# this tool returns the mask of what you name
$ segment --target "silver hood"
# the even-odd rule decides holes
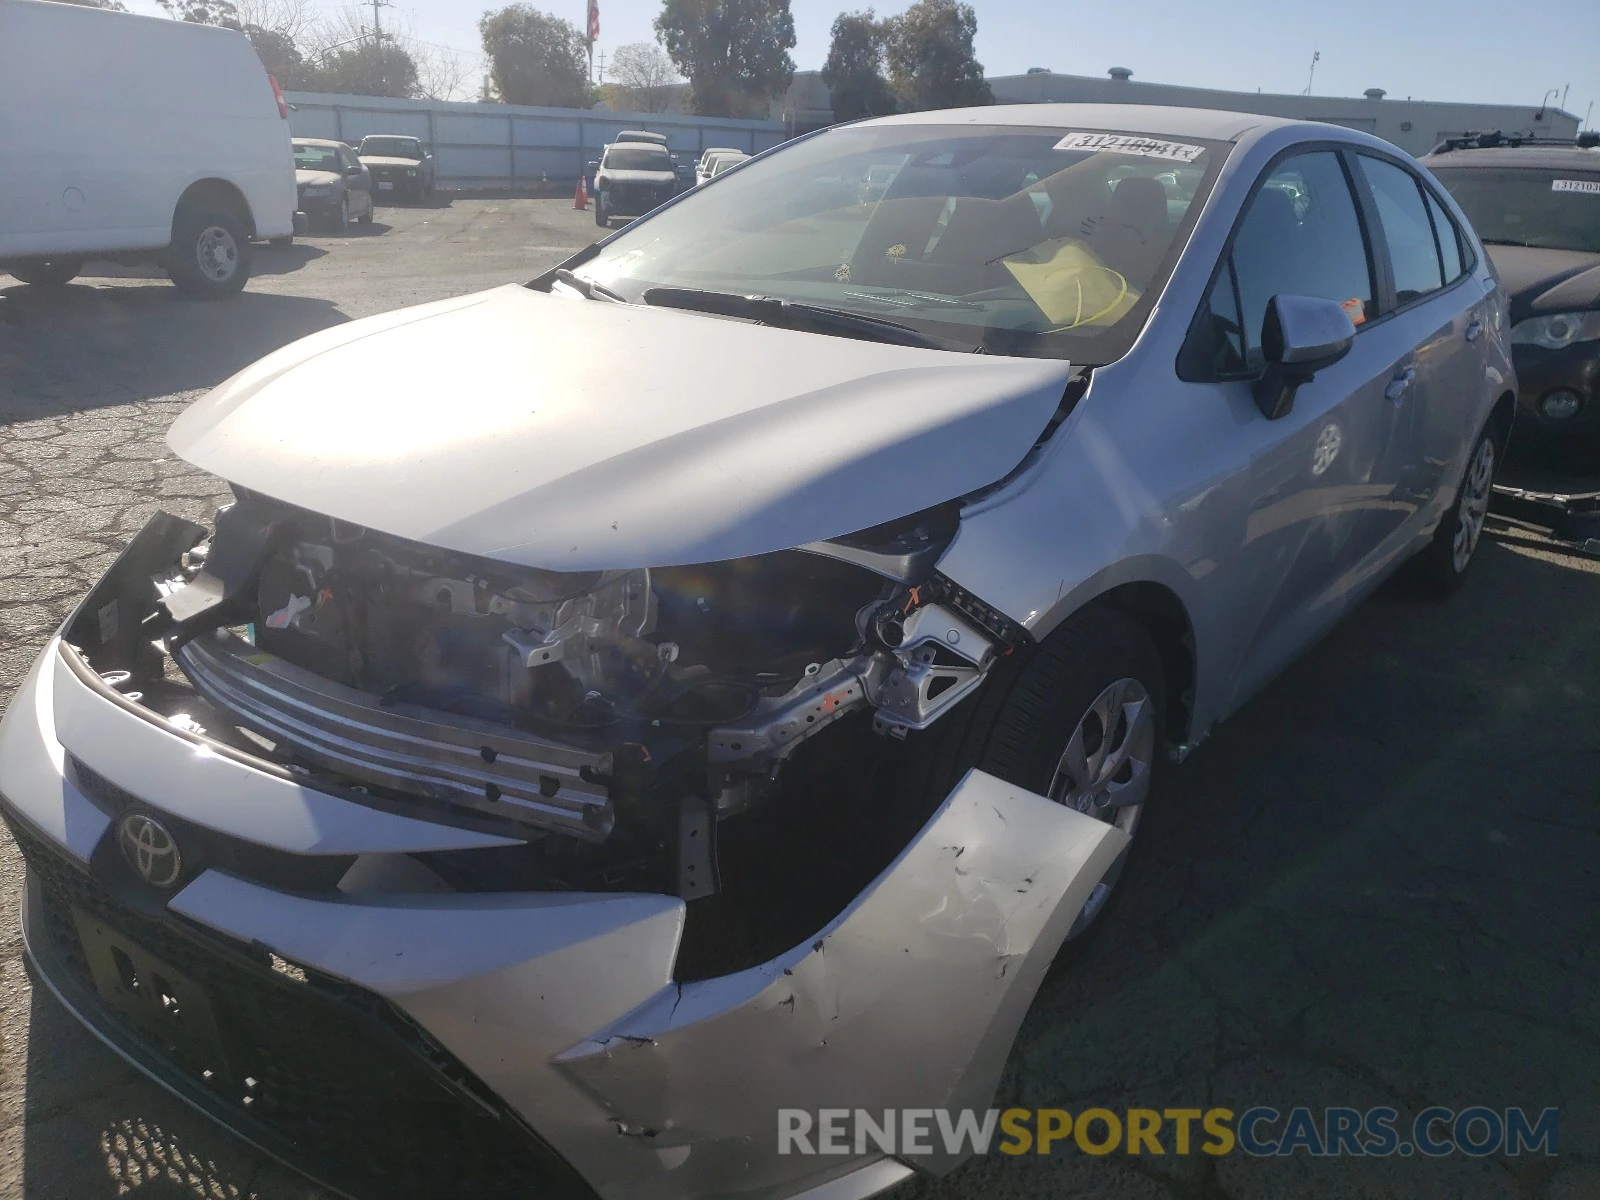
[[[399,311],[322,331],[267,356],[196,402],[172,426],[167,441],[177,455],[242,487],[324,514],[423,543],[529,566],[566,570],[678,565],[766,553],[870,527],[980,488],[1010,472],[1034,444],[1060,401],[1068,375],[1067,363],[908,348],[780,329],[677,311],[600,302],[509,287]],[[718,362],[714,381],[695,365]]]

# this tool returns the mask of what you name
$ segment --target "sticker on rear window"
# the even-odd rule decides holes
[[[1600,195],[1600,181],[1591,180],[1553,179],[1551,191]]]
[[[1075,150],[1096,151],[1157,158],[1187,163],[1192,163],[1205,152],[1203,147],[1185,143],[1127,135],[1084,132],[1073,132],[1064,136],[1053,148],[1057,150]]]

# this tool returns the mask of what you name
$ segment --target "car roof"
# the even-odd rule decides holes
[[[665,153],[667,148],[658,142],[617,141],[609,144],[605,147],[608,151],[615,148],[638,149],[647,149]]]
[[[410,135],[394,133],[371,133],[363,136],[362,141],[366,140],[370,138],[386,138],[415,141],[420,143],[422,139],[415,135]]]
[[[349,148],[347,144],[338,140],[296,137],[291,140],[293,145],[298,146],[302,145],[329,148]]]
[[[1304,121],[1222,110],[1135,104],[1042,103],[1005,105],[926,111],[874,118],[856,124],[860,126],[969,123],[987,125],[1078,128],[1117,131],[1156,136],[1182,136],[1221,141],[1236,141],[1247,132],[1316,124]]]
[[[1465,167],[1527,167],[1542,169],[1600,170],[1600,152],[1573,146],[1544,146],[1465,148],[1431,152],[1420,160],[1431,169]]]

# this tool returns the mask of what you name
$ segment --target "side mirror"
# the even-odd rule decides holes
[[[354,179],[358,179],[362,177],[364,169],[360,165],[346,169],[344,173],[347,178]]]
[[[1337,302],[1322,298],[1281,294],[1269,300],[1263,322],[1261,345],[1268,365],[1253,385],[1253,396],[1261,412],[1271,421],[1290,413],[1298,387],[1311,381],[1316,373],[1339,361],[1350,351],[1356,330],[1346,310]]]

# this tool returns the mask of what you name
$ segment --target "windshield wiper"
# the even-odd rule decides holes
[[[971,350],[964,346],[957,347],[900,323],[856,312],[771,297],[675,287],[652,287],[643,292],[643,300],[648,305],[754,320],[781,327],[840,333],[893,344],[944,350]]]
[[[565,268],[558,268],[552,273],[555,279],[579,292],[588,299],[619,303],[628,303],[624,297],[602,284],[584,278]]]

